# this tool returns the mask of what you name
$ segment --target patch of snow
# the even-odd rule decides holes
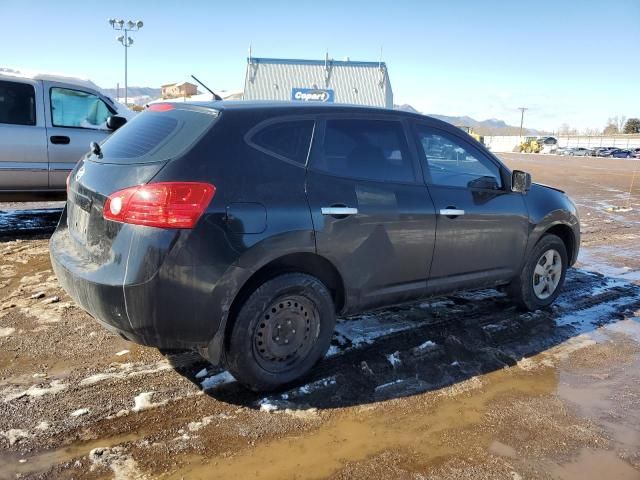
[[[214,417],[215,416],[205,416],[199,421],[190,422],[187,426],[188,430],[192,432],[198,431],[207,426],[213,421]]]
[[[117,356],[122,356],[127,354],[131,352],[130,351],[125,349],[120,351],[115,354]]]
[[[318,418],[318,412],[317,408],[301,409],[292,409],[288,408],[284,410],[284,413],[288,415],[299,419],[306,420],[314,419]]]
[[[67,385],[57,380],[53,380],[48,387],[42,387],[35,385],[30,386],[27,390],[11,393],[4,397],[4,402],[9,402],[16,399],[26,396],[37,398],[50,394],[54,394],[58,393],[67,388]]]
[[[208,371],[207,368],[204,368],[195,374],[195,378],[199,379],[204,377],[207,376]]]
[[[99,373],[83,379],[80,383],[81,386],[91,385],[109,379],[123,379],[142,375],[146,375],[168,370],[172,368],[171,364],[166,360],[162,360],[151,365],[145,364],[138,364],[128,363],[116,364],[113,368],[114,371]]]
[[[15,328],[9,327],[0,327],[0,337],[6,337],[11,335],[15,332]]]
[[[396,351],[395,353],[387,355],[386,357],[389,362],[394,368],[397,366],[401,365],[401,360],[399,356],[399,351]]]
[[[130,455],[126,454],[124,447],[114,447],[112,448],[95,448],[89,452],[89,458],[92,463],[91,472],[98,466],[111,469],[114,474],[114,480],[132,480],[146,478],[139,470],[136,461]]]
[[[389,388],[389,387],[403,382],[405,380],[401,379],[398,379],[375,387],[375,391],[383,390],[384,389]]]
[[[6,438],[11,446],[15,444],[24,438],[29,438],[30,434],[26,431],[21,429],[11,429],[5,432],[0,432],[0,436],[2,436]]]
[[[71,413],[70,416],[75,417],[83,416],[84,415],[88,414],[90,410],[87,408],[83,408],[76,410]]]
[[[155,392],[151,391],[152,392],[145,392],[141,393],[134,398],[134,407],[130,410],[134,412],[139,412],[145,410],[158,407],[166,404],[167,403],[166,399],[165,401],[155,403],[151,402],[151,398]]]
[[[236,381],[235,379],[228,371],[224,371],[215,375],[204,379],[201,384],[203,390],[208,390],[219,386],[225,384]]]
[[[419,327],[426,322],[414,321],[403,318],[387,318],[381,315],[365,315],[359,317],[347,319],[339,319],[336,325],[335,334],[337,342],[342,345],[350,341],[354,348],[373,343],[376,339],[395,333]]]
[[[50,426],[50,424],[49,423],[45,421],[41,421],[35,428],[36,430],[43,431],[47,430]]]
[[[260,408],[260,411],[265,412],[271,413],[272,412],[278,410],[279,406],[271,402],[267,399],[265,398],[259,401]]]

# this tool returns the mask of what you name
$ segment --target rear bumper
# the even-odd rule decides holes
[[[77,304],[106,328],[134,342],[153,347],[168,349],[197,349],[206,346],[217,331],[221,320],[211,313],[217,311],[210,302],[215,301],[213,290],[217,282],[211,269],[188,260],[193,256],[184,254],[185,232],[133,227],[118,234],[120,247],[103,266],[87,260],[86,248],[77,244],[66,227],[66,220],[64,214],[60,225],[50,240],[50,253],[53,269],[61,285]]]

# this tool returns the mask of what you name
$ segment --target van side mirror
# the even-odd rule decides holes
[[[113,131],[117,130],[125,124],[127,123],[127,119],[123,117],[115,115],[113,115],[108,117],[106,122],[107,128]]]
[[[515,170],[512,172],[511,189],[514,192],[525,193],[529,191],[531,187],[532,180],[530,174],[526,172],[518,170]]]

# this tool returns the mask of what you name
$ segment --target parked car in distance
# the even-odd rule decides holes
[[[566,155],[579,156],[585,156],[589,155],[589,149],[582,147],[573,147],[568,149]]]
[[[634,154],[635,153],[631,150],[627,149],[614,149],[609,155],[610,157],[619,158],[633,158]]]
[[[0,68],[0,191],[23,192],[52,191],[64,191],[66,178],[79,159],[89,150],[90,143],[103,141],[123,121],[107,122],[108,118],[116,115],[128,119],[134,113],[100,93],[96,85],[87,80],[44,74],[28,74]]]
[[[64,290],[99,322],[131,341],[166,349],[195,349],[215,364],[223,364],[239,382],[255,390],[277,389],[304,376],[325,354],[331,342],[336,317],[466,289],[496,287],[505,289],[517,304],[529,311],[550,306],[561,290],[567,268],[575,263],[581,239],[577,208],[562,190],[531,183],[529,173],[508,169],[496,156],[455,126],[426,116],[394,110],[330,104],[245,102],[161,103],[150,106],[90,153],[71,171],[65,211],[49,243],[53,268]]]
[[[569,147],[557,147],[554,152],[557,155],[568,155],[571,148]]]
[[[609,157],[614,150],[617,148],[613,147],[604,147],[598,149],[596,156],[601,157]]]

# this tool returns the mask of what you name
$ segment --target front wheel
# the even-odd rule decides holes
[[[542,237],[531,253],[520,276],[509,285],[508,292],[519,305],[531,311],[546,307],[553,303],[559,294],[565,279],[566,271],[568,264],[567,252],[563,241],[555,235],[549,234]]]
[[[335,310],[333,300],[326,286],[315,277],[300,273],[287,273],[266,281],[251,294],[239,310],[231,330],[225,357],[226,367],[239,382],[256,391],[268,391],[282,387],[304,376],[327,353],[335,326]]]

